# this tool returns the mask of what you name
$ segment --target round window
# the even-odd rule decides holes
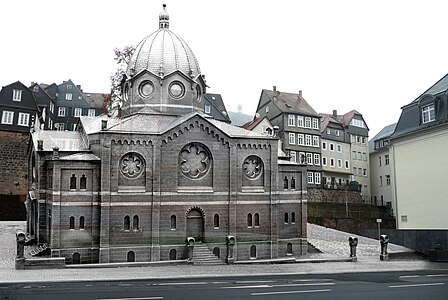
[[[169,93],[171,97],[175,99],[179,99],[183,97],[185,90],[185,89],[182,83],[176,81],[176,82],[171,83],[169,87]]]
[[[152,82],[148,81],[145,81],[140,84],[139,91],[140,95],[145,98],[149,97],[153,94],[154,90],[154,86]]]

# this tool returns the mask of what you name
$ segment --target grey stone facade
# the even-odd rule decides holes
[[[39,244],[48,243],[52,257],[65,257],[67,263],[83,263],[170,260],[188,258],[187,237],[194,237],[197,243],[203,243],[224,262],[226,257],[226,236],[236,237],[234,260],[263,259],[302,255],[307,251],[306,228],[306,165],[278,161],[278,138],[254,133],[212,118],[203,112],[199,102],[205,91],[205,83],[200,73],[185,74],[180,67],[169,74],[162,72],[155,74],[148,68],[139,72],[132,67],[122,83],[127,103],[123,104],[121,118],[101,117],[81,117],[76,132],[48,132],[37,129],[33,134],[33,146],[30,152],[30,190],[28,202],[28,234]],[[160,14],[160,34],[171,35],[165,13]],[[132,60],[133,66],[144,66],[137,53]],[[165,58],[164,65],[181,66],[179,62],[168,63]],[[170,59],[182,59],[180,54]],[[288,184],[284,185],[284,177],[288,178]],[[142,43],[150,40],[149,35]],[[200,72],[198,66],[193,72]],[[136,49],[144,49],[144,44]]]

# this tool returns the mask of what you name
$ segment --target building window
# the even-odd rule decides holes
[[[292,163],[293,162],[297,162],[297,155],[296,151],[290,151],[290,155]]]
[[[337,144],[337,152],[341,153],[342,151],[342,146],[339,144]]]
[[[67,90],[71,90],[72,89],[72,85],[71,84],[67,84]]]
[[[288,189],[288,180],[287,176],[285,176],[284,181],[284,189]]]
[[[70,189],[72,190],[76,189],[76,183],[77,179],[75,174],[72,174],[71,178],[70,176]]]
[[[295,217],[295,212],[292,212],[291,215],[291,223],[294,224],[295,224],[295,220],[296,222]]]
[[[127,262],[135,262],[135,252],[133,251],[129,251],[127,254]]]
[[[335,163],[334,158],[330,158],[330,165],[331,167],[335,167]]]
[[[403,222],[407,222],[408,220],[407,215],[401,215],[401,221]]]
[[[355,175],[356,177],[357,173],[357,168],[355,167],[353,167],[353,175]]]
[[[363,160],[366,161],[367,161],[367,154],[366,153],[362,153]]]
[[[386,175],[385,178],[386,176],[386,185],[390,185],[391,181],[390,180],[390,175]]]
[[[326,157],[322,157],[322,164],[323,166],[327,166],[327,158]]]
[[[85,217],[83,216],[81,216],[79,220],[79,227],[80,229],[84,229],[85,227]]]
[[[327,145],[326,142],[322,141],[322,149],[325,150],[327,149]]]
[[[7,124],[12,125],[13,123],[14,112],[8,111],[3,111],[2,116],[2,124]]]
[[[379,166],[382,166],[382,161],[381,156],[378,157],[379,161]]]
[[[253,244],[250,248],[250,258],[252,259],[256,259],[257,255],[256,246],[254,245]]]
[[[305,135],[305,145],[307,146],[311,146],[312,144],[312,140],[311,135]]]
[[[93,117],[97,114],[96,113],[95,109],[88,109],[88,115],[89,117]]]
[[[80,179],[80,188],[81,190],[85,190],[86,188],[86,178],[85,174],[82,174],[81,178]]]
[[[296,188],[296,184],[295,179],[293,176],[291,179],[291,189],[295,190],[294,189]]]
[[[340,131],[339,130],[335,130],[335,134],[336,136],[340,136]]]
[[[363,176],[366,177],[367,177],[367,169],[363,169]]]
[[[289,144],[295,144],[295,133],[289,133]]]
[[[356,151],[353,151],[352,154],[352,159],[355,160],[357,159]]]
[[[77,252],[75,252],[72,256],[72,263],[75,264],[80,264],[80,254]]]
[[[70,93],[66,93],[66,95],[65,99],[68,100],[72,100],[72,94]]]
[[[33,92],[39,92],[39,87],[37,84],[33,86]]]
[[[383,184],[382,180],[382,176],[379,177],[380,181],[380,186],[384,185]]]
[[[13,89],[13,101],[17,101],[19,102],[21,101],[22,91],[23,90],[19,90]]]
[[[175,215],[171,215],[171,219],[170,217],[171,223],[171,230],[176,230],[177,224],[176,220],[176,216]]]
[[[365,137],[361,137],[361,143],[364,144],[365,144],[366,140],[366,138]]]
[[[210,114],[211,110],[211,106],[209,104],[205,104],[205,110],[204,108],[205,113]]]
[[[319,136],[313,136],[313,145],[314,147],[318,147],[320,146],[319,143]]]
[[[304,152],[299,152],[299,163],[300,163],[304,164],[305,162],[306,157]]]
[[[349,169],[349,161],[347,160],[345,160],[345,168],[348,169]]]
[[[305,127],[307,128],[311,128],[311,118],[309,117],[305,117]]]
[[[425,106],[422,109],[422,120],[423,124],[434,121],[435,119],[435,111],[434,106],[432,103],[431,105]]]
[[[254,218],[254,225],[255,227],[259,227],[260,226],[259,215],[258,213],[255,213]]]
[[[311,184],[314,183],[314,179],[313,172],[307,172],[307,182]]]
[[[295,126],[295,116],[293,115],[288,114],[288,126]]]
[[[286,253],[287,255],[291,255],[293,254],[292,249],[292,243],[288,243],[287,246]]]
[[[342,168],[342,161],[343,160],[339,159],[337,161],[337,166],[338,168]]]
[[[296,144],[300,145],[304,145],[304,134],[298,134],[298,143]]]
[[[269,111],[269,106],[266,106],[265,111],[265,113],[268,113]]]
[[[357,152],[357,158],[358,160],[362,160],[362,156],[361,152]]]
[[[247,216],[247,227],[252,227],[252,215],[250,212]]]
[[[306,153],[306,158],[308,166],[309,165],[313,165],[313,154],[311,153]]]
[[[389,165],[389,155],[385,155],[385,165]]]
[[[314,154],[314,165],[320,165],[320,154]]]
[[[302,116],[298,116],[297,119],[297,126],[300,127],[304,127],[304,117]]]
[[[319,129],[319,120],[317,118],[313,118],[312,121],[312,128],[315,129]]]
[[[133,220],[133,230],[136,231],[139,229],[139,217],[136,215],[134,215]]]
[[[65,124],[63,123],[56,123],[55,125],[55,129],[59,131],[64,131],[65,129]]]
[[[54,103],[52,102],[50,102],[50,108],[49,108],[51,113],[54,113]]]
[[[334,144],[332,143],[329,144],[330,148],[330,151],[334,151]]]
[[[315,175],[315,179],[314,177],[315,182],[313,183],[317,184],[321,184],[321,173],[317,173],[317,172],[313,175]]]
[[[350,125],[357,127],[365,128],[365,124],[364,123],[362,120],[353,118],[350,123]]]
[[[71,216],[69,220],[69,228],[72,230],[76,229],[75,228],[75,220],[74,216]]]
[[[287,224],[289,223],[289,217],[288,212],[285,212],[284,215],[284,223]]]
[[[130,218],[127,214],[124,218],[124,229],[125,231],[129,231],[130,229]]]
[[[19,113],[18,121],[18,125],[21,126],[28,126],[29,124],[29,114],[27,113]]]
[[[213,254],[218,258],[220,258],[220,249],[219,247],[215,247],[214,249],[213,247]]]
[[[74,108],[74,117],[80,117],[82,114],[82,108]]]
[[[66,107],[59,107],[58,110],[58,116],[61,117],[65,117],[66,115]]]
[[[170,260],[176,260],[177,256],[177,253],[176,249],[171,249],[169,253],[169,256]]]
[[[219,216],[218,214],[214,214],[214,228],[219,228]]]

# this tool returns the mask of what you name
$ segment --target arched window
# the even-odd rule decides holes
[[[219,216],[220,215],[216,214],[214,216],[214,228],[219,228]]]
[[[255,259],[257,256],[256,246],[254,245],[253,244],[250,248],[250,257],[251,259]]]
[[[171,249],[169,253],[170,260],[176,260],[177,258],[177,253],[176,249]]]
[[[124,218],[124,230],[130,230],[130,217],[126,215]]]
[[[286,253],[287,255],[291,255],[293,254],[292,249],[292,243],[288,243],[287,245],[287,249]]]
[[[285,212],[284,217],[284,223],[287,224],[289,223],[289,217],[287,212]]]
[[[217,257],[220,258],[220,248],[219,247],[215,247],[213,250],[213,254]]]
[[[294,177],[292,177],[291,182],[291,189],[295,189],[296,187],[296,182]]]
[[[136,215],[134,215],[133,220],[133,230],[138,230],[139,228],[139,217]]]
[[[291,223],[293,223],[294,225],[295,221],[295,212],[292,212],[291,215]]]
[[[75,218],[72,216],[71,215],[69,223],[70,229],[75,229]]]
[[[77,182],[76,176],[77,175],[73,174],[72,175],[70,178],[70,189],[76,189],[76,180]]]
[[[75,252],[72,256],[72,263],[75,264],[80,264],[80,254],[77,252]]]
[[[254,218],[254,225],[255,227],[259,227],[260,226],[259,219],[259,214],[257,213],[255,213]]]
[[[177,226],[176,221],[176,217],[177,216],[173,215],[171,217],[171,230],[175,230]]]
[[[133,251],[129,251],[127,254],[127,262],[135,262],[135,252]]]
[[[284,181],[284,189],[288,189],[288,180],[287,176],[285,176]]]
[[[79,220],[79,227],[80,229],[84,229],[85,225],[85,217],[83,216],[81,216]]]
[[[252,215],[250,212],[247,216],[247,227],[252,227]]]
[[[85,191],[86,187],[86,178],[85,174],[83,174],[80,179],[80,189],[84,189]]]

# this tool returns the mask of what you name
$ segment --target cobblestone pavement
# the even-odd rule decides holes
[[[379,250],[378,241],[359,237],[358,256],[358,262],[299,263],[263,265],[236,265],[202,266],[187,265],[179,266],[162,266],[115,268],[73,269],[14,270],[15,242],[15,233],[17,229],[24,229],[26,222],[0,222],[0,282],[76,281],[105,280],[145,279],[166,278],[180,278],[210,276],[222,277],[231,275],[296,274],[325,274],[347,272],[377,272],[407,270],[448,269],[448,263],[432,263],[426,260],[398,261],[379,262]],[[314,245],[326,253],[310,255],[304,258],[329,257],[348,257],[348,238],[349,234],[309,224],[308,236]],[[400,251],[407,248],[391,245],[391,251]]]

